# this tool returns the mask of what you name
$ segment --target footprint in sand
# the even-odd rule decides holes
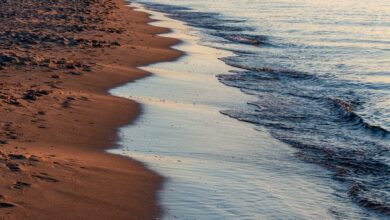
[[[20,181],[17,181],[13,186],[14,189],[19,189],[21,190],[27,187],[29,187],[32,185],[29,183],[24,182]]]
[[[42,174],[35,174],[31,176],[34,177],[44,181],[51,182],[59,182],[58,180],[49,176],[45,173],[40,173]]]
[[[5,202],[0,202],[0,208],[11,208],[15,207],[15,205],[11,203]]]

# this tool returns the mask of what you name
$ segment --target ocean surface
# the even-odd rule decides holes
[[[227,67],[221,68],[204,64],[193,67],[189,73],[204,72],[218,81],[243,95],[218,94],[210,90],[215,84],[209,85],[207,80],[192,81],[205,86],[193,91],[212,92],[208,94],[196,94],[200,96],[214,96],[213,100],[194,98],[194,103],[200,103],[218,111],[219,116],[214,115],[207,120],[191,125],[202,130],[202,123],[219,128],[208,132],[222,132],[221,140],[216,139],[214,143],[225,146],[207,146],[206,151],[196,150],[210,144],[210,139],[189,148],[193,167],[178,173],[185,150],[168,161],[181,162],[170,166],[159,163],[157,170],[171,177],[170,190],[178,189],[191,181],[195,188],[187,188],[187,193],[171,195],[163,190],[162,199],[169,208],[167,219],[246,219],[363,219],[390,218],[390,6],[390,0],[352,0],[330,1],[308,0],[234,0],[230,1],[214,0],[181,1],[177,0],[137,0],[150,10],[162,12],[169,17],[183,22],[190,27],[186,32],[197,37],[196,42],[204,46],[227,52],[217,56]],[[164,148],[162,143],[175,144],[178,136],[186,137],[189,145],[200,140],[203,135],[192,132],[183,133],[162,135],[151,144],[145,144],[145,139],[137,141],[134,146],[148,145],[153,157],[166,156],[171,148]],[[197,114],[175,112],[168,108],[167,117],[159,124],[189,120]],[[216,125],[224,117],[240,121],[251,126],[239,124]],[[188,85],[177,88],[173,94],[158,99],[173,97],[179,93],[185,93]],[[191,89],[187,94],[175,100],[176,105],[190,99]],[[182,62],[180,72],[187,65],[202,59],[197,57]],[[224,185],[225,190],[214,197],[207,189],[221,190],[219,184]],[[120,90],[113,94],[137,94],[137,90]],[[155,123],[164,111],[160,108],[156,112]],[[205,177],[206,187],[194,180]],[[221,173],[219,163],[228,165]],[[153,107],[145,109],[145,115],[153,111]],[[133,147],[129,152],[130,156],[136,154]],[[150,103],[152,95],[146,91]],[[163,86],[158,83],[153,91]],[[130,98],[140,100],[139,96]],[[166,142],[166,137],[172,138]]]

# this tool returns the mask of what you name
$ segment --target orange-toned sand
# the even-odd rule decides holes
[[[109,96],[106,91],[111,88],[147,75],[134,67],[159,61],[175,59],[181,53],[168,48],[178,42],[173,39],[154,36],[167,30],[146,25],[150,20],[146,14],[132,10],[121,0],[50,0],[46,1],[28,0],[0,0],[0,184],[0,219],[153,219],[161,213],[156,200],[156,191],[160,188],[161,177],[145,168],[139,163],[123,157],[104,153],[105,149],[115,147],[116,129],[131,122],[139,115],[140,105],[125,99]]]

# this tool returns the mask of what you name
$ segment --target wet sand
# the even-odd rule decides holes
[[[107,90],[127,82],[146,76],[146,72],[136,69],[136,67],[164,60],[172,60],[182,54],[169,48],[178,41],[170,38],[157,37],[156,34],[167,32],[167,29],[146,25],[151,21],[145,13],[133,11],[121,0],[55,1],[12,1],[2,0],[0,11],[0,40],[0,136],[0,219],[152,219],[159,215],[161,211],[157,204],[156,193],[160,186],[162,177],[145,168],[142,164],[124,157],[107,154],[103,150],[115,147],[116,128],[130,123],[140,113],[140,106],[135,102],[108,95]]]

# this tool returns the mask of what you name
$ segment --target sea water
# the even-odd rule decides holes
[[[390,213],[390,161],[389,156],[390,100],[390,4],[386,1],[360,1],[346,0],[334,2],[309,0],[282,1],[224,1],[216,0],[188,1],[142,1],[144,6],[182,22],[172,20],[159,13],[153,14],[163,21],[153,24],[173,28],[170,36],[182,39],[183,43],[174,47],[188,54],[176,62],[157,64],[144,68],[155,75],[113,90],[113,94],[134,99],[144,104],[144,112],[134,126],[125,127],[121,131],[123,149],[115,152],[128,155],[142,161],[168,178],[160,195],[166,219],[357,219],[386,218]]]

